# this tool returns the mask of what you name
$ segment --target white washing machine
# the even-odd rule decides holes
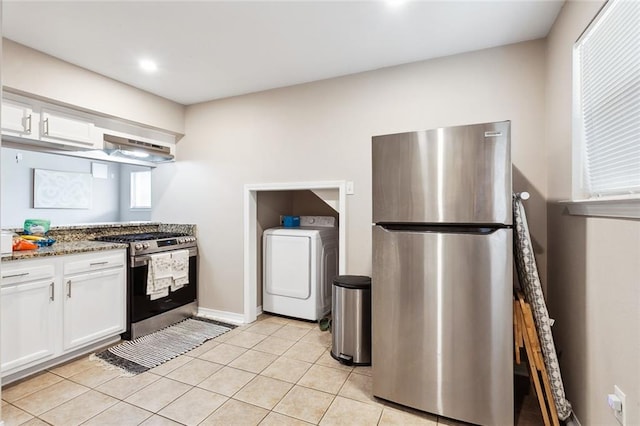
[[[331,309],[331,292],[333,278],[338,275],[338,229],[335,225],[335,218],[320,216],[301,216],[301,227],[291,228],[278,227],[265,230],[263,234],[263,311],[298,318],[316,321],[328,314]]]

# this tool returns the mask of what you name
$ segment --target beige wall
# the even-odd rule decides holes
[[[571,194],[571,112],[572,46],[601,6],[602,2],[570,2],[566,3],[548,38],[547,75],[547,105],[546,110],[548,153],[548,203],[549,241],[548,298],[550,314],[555,318],[554,336],[561,355],[560,361],[567,394],[582,425],[617,425],[616,421],[607,405],[607,394],[613,392],[614,383],[626,393],[628,425],[640,425],[640,245],[640,221],[630,220],[569,216],[557,201],[569,199]]]
[[[2,63],[2,83],[4,87],[49,99],[65,104],[81,107],[86,110],[112,117],[116,117],[179,134],[184,134],[184,106],[71,64],[6,39],[2,39],[3,48]]]
[[[546,269],[546,153],[544,139],[544,105],[545,41],[538,40],[275,90],[189,106],[186,113],[186,135],[181,142],[177,163],[155,169],[157,179],[153,220],[197,222],[200,236],[201,305],[206,308],[239,313],[243,311],[243,184],[307,181],[350,180],[355,182],[355,194],[347,196],[347,217],[340,223],[347,226],[347,274],[371,274],[371,136],[375,135],[445,126],[512,119],[513,162],[518,173],[515,190],[530,190],[534,196],[528,203],[532,213],[530,221],[543,273]]]

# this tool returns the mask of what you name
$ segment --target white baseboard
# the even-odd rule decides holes
[[[263,309],[262,306],[258,306],[256,309],[256,316],[258,316],[262,314],[263,313]]]
[[[244,315],[242,314],[232,312],[222,311],[211,309],[206,308],[198,307],[197,315],[207,318],[218,320],[235,324],[244,324]]]

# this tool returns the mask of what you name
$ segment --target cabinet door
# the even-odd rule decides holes
[[[0,289],[1,307],[1,326],[0,330],[1,346],[1,366],[3,374],[18,367],[37,361],[42,361],[55,355],[56,341],[59,328],[56,317],[55,284],[54,280],[43,280],[19,285],[5,285]]]
[[[32,108],[28,105],[20,102],[5,99],[2,103],[1,117],[1,122],[2,134],[20,137],[24,137],[33,138],[37,137],[35,130],[37,129],[37,122],[34,117]]]
[[[64,339],[63,349],[67,351],[106,337],[117,335],[125,330],[125,268],[112,269],[78,275],[64,278],[64,325],[63,329]]]
[[[57,111],[54,111],[43,108],[41,114],[41,120],[40,139],[46,141],[50,141],[72,146],[92,149],[100,147],[101,137],[93,122],[82,117]]]

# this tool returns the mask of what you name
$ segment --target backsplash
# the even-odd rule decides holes
[[[146,167],[103,162],[54,154],[2,147],[2,193],[1,214],[3,227],[20,227],[24,220],[30,218],[49,219],[53,225],[100,223],[131,221],[151,221],[151,209],[130,209],[130,172],[150,169]],[[34,173],[36,169],[46,172],[54,172],[73,173],[90,177],[90,195],[87,206],[80,208],[34,208]],[[94,163],[106,167],[106,174],[93,174]]]
[[[190,235],[196,235],[196,225],[190,224],[172,224],[148,222],[141,223],[131,222],[119,222],[117,223],[89,224],[80,225],[58,226],[52,226],[47,235],[59,242],[70,242],[87,240],[91,240],[101,236],[133,233],[162,232],[173,232],[182,233]],[[21,228],[7,229],[20,234],[24,231]]]

